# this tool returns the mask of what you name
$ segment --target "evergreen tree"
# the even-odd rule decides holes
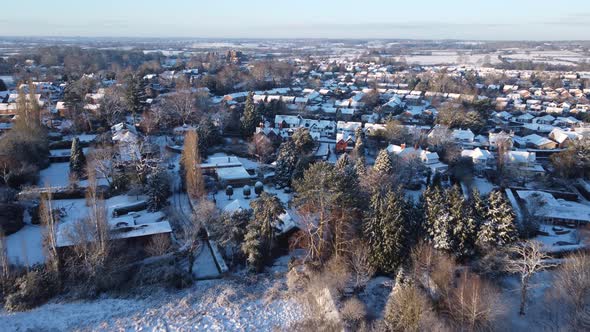
[[[151,211],[158,211],[167,204],[167,200],[171,193],[170,180],[168,175],[164,169],[158,168],[148,177],[147,182],[146,189],[146,193],[148,197],[148,209]]]
[[[261,271],[264,265],[264,261],[263,248],[267,246],[267,244],[263,242],[263,238],[261,235],[261,226],[259,223],[255,223],[251,222],[247,227],[247,231],[244,237],[244,240],[241,247],[242,251],[245,255],[248,263],[253,270],[257,272]]]
[[[71,173],[77,176],[81,176],[83,173],[86,166],[86,158],[84,154],[78,137],[75,137],[72,142],[70,156],[70,162],[69,167]]]
[[[358,127],[355,131],[355,147],[353,151],[353,154],[358,158],[365,155],[364,136],[364,132],[363,134],[362,128]]]
[[[314,142],[312,137],[310,134],[308,129],[303,128],[299,128],[292,135],[291,139],[294,143],[298,153],[301,154],[307,154],[311,152],[314,146]]]
[[[252,91],[248,95],[245,105],[244,112],[241,121],[241,129],[243,137],[251,137],[255,132],[257,127],[261,121],[261,116],[259,110],[254,103],[253,98],[254,95]]]
[[[253,218],[247,232],[243,250],[248,257],[248,261],[255,270],[259,271],[263,263],[267,261],[271,254],[272,250],[275,245],[275,238],[277,229],[280,221],[279,216],[285,211],[282,202],[276,196],[266,193],[262,193],[261,197],[250,203],[253,210]],[[259,238],[256,241],[250,236],[256,236]]]
[[[408,211],[410,211],[409,230],[409,235],[408,235],[410,246],[412,246],[420,242],[421,240],[426,239],[427,232],[424,219],[424,197],[422,194],[417,202],[408,201]]]
[[[487,212],[487,208],[486,203],[482,198],[481,195],[477,189],[472,190],[471,199],[471,203],[472,207],[473,215],[478,224],[482,224],[485,220]]]
[[[365,163],[366,161],[364,156],[361,156],[357,158],[355,162],[355,168],[357,173],[359,177],[366,175],[366,171],[367,172]]]
[[[276,164],[275,173],[275,179],[276,183],[280,186],[290,186],[294,171],[298,161],[298,157],[297,152],[295,145],[292,141],[288,141],[282,143],[278,153]]]
[[[408,250],[408,225],[409,217],[406,203],[399,192],[389,191],[384,194],[377,191],[371,198],[370,213],[364,224],[364,234],[370,249],[370,259],[374,267],[379,269],[386,273],[394,273],[403,262],[407,256]]]
[[[335,166],[335,169],[339,176],[338,184],[341,195],[339,201],[340,207],[349,209],[360,208],[363,196],[360,189],[359,180],[359,176],[356,169],[347,154],[343,154],[338,160]]]
[[[338,171],[342,171],[346,168],[351,165],[351,162],[349,156],[346,154],[342,154],[337,161],[335,165],[335,166]]]
[[[452,220],[443,191],[438,187],[431,186],[426,189],[424,193],[425,200],[424,213],[426,226],[429,237],[435,248],[440,250],[451,251],[453,245],[452,226]]]
[[[483,247],[492,246],[504,246],[517,240],[518,236],[517,227],[515,221],[515,215],[510,204],[505,198],[501,191],[493,191],[488,198],[488,210],[485,216],[485,220],[482,225],[478,235],[478,244]]]
[[[379,153],[377,157],[373,168],[375,171],[385,175],[391,175],[393,172],[393,165],[391,159],[387,150],[383,149]]]
[[[447,191],[447,200],[452,219],[451,223],[452,227],[452,240],[453,244],[452,249],[455,256],[461,259],[467,258],[473,255],[475,250],[475,245],[477,237],[477,224],[470,205],[463,197],[461,190],[458,186],[455,186]]]
[[[144,97],[145,90],[142,84],[142,80],[138,75],[134,74],[128,74],[125,80],[125,93],[124,95],[127,108],[132,114],[133,122],[133,126],[137,121],[137,115],[142,113],[142,101]]]

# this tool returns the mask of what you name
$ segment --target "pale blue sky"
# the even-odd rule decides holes
[[[252,38],[382,38],[450,39],[545,40],[590,40],[590,0],[549,1],[545,0],[435,0],[394,1],[390,0],[210,0],[3,0],[11,3],[2,7],[3,14],[0,18],[0,36],[102,36],[125,37],[203,37]]]

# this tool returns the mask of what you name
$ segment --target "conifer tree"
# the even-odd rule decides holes
[[[361,207],[360,206],[363,195],[360,194],[359,181],[359,176],[356,169],[347,154],[343,154],[338,160],[335,166],[335,169],[339,176],[339,180],[337,184],[341,193],[338,205],[342,208],[352,209]]]
[[[125,82],[126,83],[124,92],[125,102],[128,110],[132,113],[133,122],[134,126],[137,121],[137,115],[142,113],[142,100],[145,96],[144,93],[145,91],[142,85],[142,81],[140,77],[136,74],[130,74],[126,77]]]
[[[245,236],[242,250],[247,257],[247,261],[255,271],[260,271],[264,264],[270,257],[273,248],[275,244],[276,231],[280,221],[279,216],[285,211],[282,202],[275,196],[266,193],[262,193],[261,197],[250,203],[253,210],[253,217],[247,228],[248,230]]]
[[[351,165],[351,161],[348,155],[345,153],[340,156],[335,165],[335,166],[338,171],[342,171],[346,168]]]
[[[263,242],[263,238],[261,235],[261,224],[251,222],[247,227],[247,231],[244,237],[244,240],[241,247],[242,251],[245,255],[248,263],[253,270],[257,272],[261,271],[264,264],[263,249],[267,244]]]
[[[515,221],[515,215],[510,204],[505,198],[501,191],[493,191],[488,198],[488,210],[478,236],[478,242],[482,247],[491,246],[502,246],[516,241],[518,237],[518,233]]]
[[[364,136],[364,132],[363,134],[362,128],[358,127],[355,131],[355,146],[353,151],[354,155],[358,158],[365,155]]]
[[[78,137],[75,137],[72,142],[70,156],[70,165],[69,163],[70,172],[78,177],[82,175],[86,166],[86,159],[84,154]]]
[[[150,175],[147,180],[146,191],[148,198],[148,209],[151,211],[155,211],[159,210],[167,204],[167,198],[171,195],[170,179],[167,174],[165,170],[159,168],[154,171]]]
[[[393,172],[393,165],[390,157],[387,151],[388,150],[383,149],[379,153],[375,161],[375,163],[373,169],[377,172],[386,175],[391,175]]]
[[[408,212],[406,208],[406,203],[399,192],[389,191],[384,194],[378,191],[376,191],[371,200],[369,217],[365,219],[364,228],[364,235],[367,240],[370,249],[371,257],[371,262],[375,268],[381,269],[384,273],[394,273],[403,262],[407,254],[408,247],[407,243],[408,237]]]
[[[241,121],[241,125],[242,135],[245,137],[251,137],[254,133],[261,120],[261,116],[260,115],[259,110],[254,103],[253,98],[253,92],[249,92],[245,105],[244,112]]]
[[[275,173],[275,177],[276,183],[280,186],[289,186],[297,163],[298,162],[298,158],[295,146],[293,142],[288,141],[282,143],[279,151],[276,163]]]
[[[366,167],[365,163],[366,161],[364,156],[359,156],[356,160],[355,164],[355,168],[358,175],[358,176],[362,176],[366,175]]]
[[[475,245],[477,237],[477,225],[471,207],[464,198],[459,187],[455,186],[447,191],[447,200],[450,214],[452,218],[451,224],[452,226],[452,250],[455,256],[462,259],[472,256],[475,250]]]
[[[426,189],[424,193],[424,209],[425,221],[428,235],[434,246],[437,249],[449,251],[452,249],[452,232],[451,218],[447,204],[442,189],[437,186],[431,186]]]
[[[477,223],[481,225],[485,220],[485,219],[487,212],[487,208],[486,203],[477,189],[472,190],[471,199],[471,203],[472,207],[473,215],[477,222]]]

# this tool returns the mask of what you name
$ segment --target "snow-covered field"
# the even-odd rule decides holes
[[[58,331],[81,330],[104,331],[259,331],[288,330],[289,325],[303,318],[304,314],[300,304],[286,293],[284,273],[286,266],[282,266],[279,273],[272,276],[239,276],[231,279],[198,281],[190,288],[180,291],[157,289],[145,289],[140,295],[123,298],[104,297],[97,300],[65,303],[56,300],[31,311],[11,314],[0,311],[0,331]]]

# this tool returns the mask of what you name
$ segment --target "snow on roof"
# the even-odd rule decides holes
[[[461,156],[464,157],[469,157],[473,159],[482,160],[488,160],[493,158],[493,155],[487,150],[483,150],[479,148],[476,148],[472,150],[466,149],[461,152]]]
[[[545,218],[553,218],[585,222],[590,222],[590,206],[572,201],[568,201],[561,199],[557,199],[549,193],[540,191],[528,190],[517,190],[517,194],[526,204],[528,211],[534,211],[535,216],[541,216]]]
[[[579,133],[571,131],[566,131],[560,128],[556,128],[551,131],[550,136],[550,137],[556,141],[561,144],[562,143],[568,139],[573,140],[577,139],[581,139],[582,137]]]
[[[243,200],[239,199],[236,199],[222,208],[223,212],[228,213],[233,213],[238,212],[244,210],[249,210],[251,209],[249,204]]]
[[[473,141],[475,136],[473,132],[469,129],[464,130],[460,129],[454,129],[452,133],[453,137],[457,140],[466,141]]]
[[[540,136],[536,134],[532,134],[524,137],[523,138],[527,144],[528,143],[532,144],[536,146],[542,146],[548,144],[553,143],[553,141],[547,138]]]
[[[518,163],[532,163],[536,161],[536,155],[534,152],[522,151],[509,151],[506,155],[507,160],[511,162]]]
[[[228,181],[235,180],[250,179],[251,176],[244,167],[240,165],[241,166],[231,167],[225,167],[216,169],[217,175],[221,181]]]
[[[241,161],[240,161],[238,157],[232,156],[221,156],[213,157],[213,156],[208,158],[206,163],[201,163],[201,168],[220,168],[235,167],[239,167],[243,166]]]

